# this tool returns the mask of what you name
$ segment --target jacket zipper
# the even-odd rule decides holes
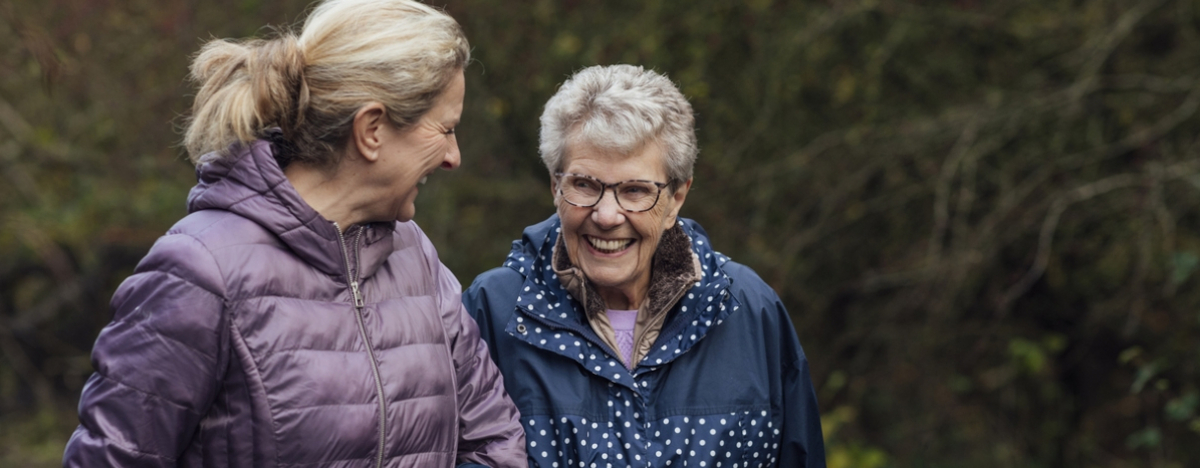
[[[359,286],[358,273],[357,268],[359,264],[358,253],[362,234],[365,228],[359,226],[354,238],[354,267],[352,269],[350,255],[346,248],[345,237],[336,221],[334,225],[338,230],[340,244],[346,264],[347,278],[353,297],[356,314],[355,314],[361,337],[367,350],[375,380],[377,395],[379,402],[379,440],[376,464],[376,468],[382,468],[386,433],[386,409],[383,385],[375,354],[369,340],[365,325],[365,320],[363,315],[364,299]]]

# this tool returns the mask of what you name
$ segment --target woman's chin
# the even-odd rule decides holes
[[[580,243],[584,248],[581,257],[582,262],[578,262],[587,276],[595,282],[602,277],[610,279],[618,282],[622,279],[630,277],[638,267],[635,252],[636,242],[631,242],[622,249],[609,251],[598,249],[586,241]]]
[[[415,216],[415,207],[409,206],[404,209],[400,210],[394,217],[395,221],[403,223],[411,221]]]
[[[632,266],[607,264],[597,264],[594,262],[587,262],[580,266],[583,273],[594,285],[600,288],[620,288],[624,285],[630,283],[630,280],[637,275]]]
[[[416,213],[415,202],[415,193],[414,196],[410,197],[402,202],[402,205],[395,209],[395,214],[394,219],[398,222],[406,222],[410,221],[414,218]]]

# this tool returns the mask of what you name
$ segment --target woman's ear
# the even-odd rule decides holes
[[[671,193],[670,198],[672,202],[668,215],[664,219],[663,230],[670,229],[676,222],[679,212],[685,201],[693,181],[693,178],[679,183]]]
[[[386,110],[382,104],[377,102],[369,102],[360,108],[355,114],[352,126],[351,142],[359,155],[371,162],[377,161],[381,155],[382,147],[386,137],[385,133],[388,122]]]

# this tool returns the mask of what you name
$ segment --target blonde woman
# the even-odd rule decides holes
[[[185,141],[200,180],[188,197],[189,214],[162,236],[112,298],[113,321],[99,334],[93,353],[94,371],[80,398],[80,425],[65,449],[64,466],[380,467],[525,466],[524,439],[518,416],[475,325],[459,302],[460,284],[440,262],[433,246],[412,220],[418,187],[439,168],[451,170],[461,163],[454,131],[462,110],[468,43],[456,21],[441,12],[408,0],[328,0],[314,8],[298,36],[286,32],[273,40],[210,41],[195,58],[191,73],[199,87]]]

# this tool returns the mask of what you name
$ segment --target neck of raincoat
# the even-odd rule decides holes
[[[698,257],[690,248],[691,241],[680,224],[675,224],[663,233],[649,267],[651,279],[646,295],[640,304],[635,305],[638,311],[634,327],[633,346],[629,361],[623,362],[629,369],[644,356],[658,336],[669,310],[701,276],[701,267]],[[566,291],[583,306],[590,326],[613,350],[618,350],[615,331],[607,315],[607,307],[594,284],[570,258],[564,246],[560,232],[552,253],[552,268]]]

